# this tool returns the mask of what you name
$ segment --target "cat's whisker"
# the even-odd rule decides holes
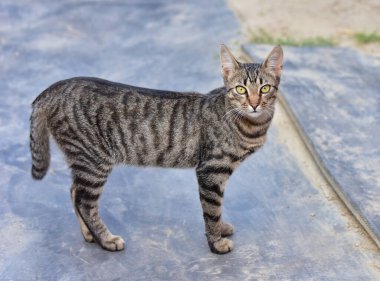
[[[239,114],[242,110],[239,108],[235,108],[237,109],[234,113],[233,117],[233,121],[234,123],[236,119]]]
[[[233,108],[233,109],[229,111],[223,116],[224,122],[228,122],[230,119],[230,122],[239,110],[238,108]]]
[[[271,110],[264,110],[265,114],[268,115],[269,118],[272,118],[274,114],[274,110],[270,111]]]
[[[239,114],[239,111],[236,111],[232,116],[230,120],[231,120],[232,123],[235,123],[237,118]]]
[[[235,123],[238,116],[238,112],[236,112],[233,117],[232,122]]]
[[[235,107],[230,106],[230,108],[229,106],[226,110],[228,111],[223,115],[223,117],[231,112],[235,111],[236,110],[238,109]]]
[[[240,121],[244,116],[244,112],[241,110],[237,113],[237,117],[235,122],[238,121]]]
[[[223,115],[222,119],[227,117],[228,115],[233,113],[233,112],[237,110],[237,108],[234,108],[228,111]]]
[[[273,117],[274,113],[274,110],[270,110],[272,111],[267,111],[270,116]]]

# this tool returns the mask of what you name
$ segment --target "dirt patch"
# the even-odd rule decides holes
[[[345,1],[308,1],[294,0],[290,1],[272,0],[267,1],[251,0],[227,0],[230,7],[241,21],[247,41],[250,41],[254,37],[262,36],[262,33],[269,34],[272,38],[290,42],[298,42],[301,44],[311,40],[317,44],[322,40],[322,42],[330,42],[337,46],[354,48],[364,53],[372,55],[380,56],[380,40],[377,40],[377,36],[380,36],[380,3],[378,0],[358,1],[351,0]],[[364,40],[367,36],[370,40]]]

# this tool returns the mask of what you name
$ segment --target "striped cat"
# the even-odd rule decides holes
[[[38,96],[32,104],[30,135],[30,145],[32,157],[32,177],[41,180],[47,172],[50,160],[49,143],[49,135],[51,134],[66,157],[72,173],[71,197],[84,239],[88,242],[96,242],[103,248],[110,251],[124,250],[124,243],[122,238],[111,233],[100,217],[98,201],[113,166],[121,163],[139,166],[150,166],[184,168],[195,167],[199,185],[199,194],[202,207],[207,239],[211,251],[218,254],[223,254],[231,251],[234,243],[226,237],[233,234],[233,226],[221,220],[224,189],[228,178],[241,162],[263,145],[274,113],[274,108],[280,80],[283,58],[283,52],[280,46],[275,47],[262,64],[252,63],[241,63],[236,60],[226,46],[222,45],[220,53],[224,86],[214,90],[207,94],[174,92],[141,88],[107,81],[95,78],[73,78],[55,83]]]

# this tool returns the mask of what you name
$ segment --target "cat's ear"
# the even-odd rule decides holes
[[[239,64],[230,51],[224,44],[222,44],[220,50],[220,58],[221,62],[223,79],[227,80],[231,75],[233,73],[239,68]]]
[[[264,61],[262,65],[262,67],[267,71],[274,73],[276,77],[280,77],[281,75],[282,68],[283,64],[283,52],[282,47],[278,45],[279,46],[274,47],[273,49]]]

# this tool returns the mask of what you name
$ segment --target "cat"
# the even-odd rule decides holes
[[[72,172],[71,200],[85,241],[98,243],[104,250],[115,251],[124,250],[125,244],[122,238],[111,233],[100,217],[98,201],[113,166],[120,163],[138,166],[150,166],[184,168],[195,167],[208,244],[212,253],[223,254],[232,251],[233,243],[227,237],[233,234],[233,225],[221,221],[223,196],[227,180],[240,163],[264,144],[267,132],[273,117],[283,63],[283,52],[280,46],[274,47],[262,64],[239,62],[225,45],[221,45],[220,52],[222,77],[224,81],[224,87],[218,88],[207,94],[175,92],[141,88],[95,78],[77,77],[57,82],[42,92],[33,102],[30,129],[30,146],[32,158],[32,175],[34,179],[42,179],[46,174],[50,163],[49,136],[51,134],[64,154]]]

